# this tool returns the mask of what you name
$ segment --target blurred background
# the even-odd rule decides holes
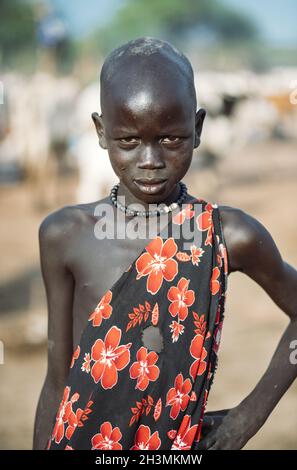
[[[284,259],[296,267],[297,175],[296,133],[297,129],[297,4],[295,0],[251,0],[247,2],[232,0],[92,0],[64,2],[60,0],[0,0],[0,186],[1,250],[0,281],[0,339],[4,348],[0,369],[0,449],[31,449],[34,415],[46,371],[46,339],[47,321],[46,300],[39,267],[38,226],[48,213],[64,205],[92,201],[105,196],[117,180],[112,172],[106,152],[99,148],[90,113],[99,110],[99,71],[106,54],[124,41],[144,35],[156,36],[170,41],[188,55],[194,67],[199,104],[207,109],[207,115],[201,146],[194,156],[192,166],[185,180],[191,193],[215,203],[242,208],[262,222],[272,235]],[[235,407],[251,390],[264,372],[288,321],[284,314],[256,283],[238,272],[229,277],[226,310],[219,365],[207,410]],[[246,449],[297,449],[297,385],[293,384],[259,433],[247,443]]]

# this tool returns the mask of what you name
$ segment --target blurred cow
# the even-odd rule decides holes
[[[93,201],[97,199],[105,197],[109,193],[112,186],[119,181],[114,172],[110,163],[107,151],[102,149],[98,143],[98,138],[91,117],[92,112],[96,111],[99,112],[99,87],[95,84],[91,84],[81,91],[77,99],[75,117],[75,126],[76,133],[73,137],[73,141],[71,147],[71,152],[76,158],[79,174],[79,181],[76,193],[76,198],[78,203],[83,203]]]

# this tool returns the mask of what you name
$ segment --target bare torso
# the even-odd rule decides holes
[[[65,257],[64,260],[74,279],[73,292],[73,307],[72,311],[73,319],[73,348],[77,345],[83,330],[86,325],[88,317],[103,295],[117,280],[121,275],[137,257],[149,242],[149,238],[124,239],[114,238],[112,239],[104,238],[100,240],[95,237],[94,233],[95,225],[98,221],[98,217],[94,215],[94,208],[100,203],[96,202],[72,207],[68,209],[69,223],[71,219],[72,230],[67,232],[67,246],[64,253]],[[109,203],[109,199],[105,199],[100,202]],[[66,215],[67,209],[64,210]]]
[[[88,317],[103,295],[117,280],[121,275],[129,266],[148,243],[150,239],[112,239],[104,238],[100,240],[95,237],[94,233],[95,225],[98,221],[98,217],[94,216],[94,209],[96,204],[92,204],[81,206],[77,209],[79,212],[75,218],[77,218],[75,226],[77,228],[69,239],[68,252],[68,265],[75,281],[73,295],[73,344],[74,348],[79,342],[79,339],[86,324]]]
[[[115,238],[111,240],[107,238],[99,240],[94,235],[95,225],[99,219],[94,214],[94,208],[100,203],[109,203],[109,199],[107,198],[98,202],[64,208],[66,220],[63,224],[71,224],[71,230],[67,230],[67,242],[64,261],[74,278],[73,295],[73,309],[72,313],[73,323],[73,349],[78,344],[81,335],[90,314],[104,293],[110,288],[141,252],[151,239],[119,239]],[[222,222],[226,222],[226,211],[220,207]],[[189,199],[193,197],[189,195]]]

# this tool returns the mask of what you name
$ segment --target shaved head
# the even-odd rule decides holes
[[[101,108],[104,115],[108,98],[113,97],[119,98],[119,94],[124,92],[127,96],[135,94],[145,90],[152,93],[156,89],[163,88],[163,92],[166,90],[174,96],[177,93],[183,94],[185,93],[190,96],[194,112],[196,112],[196,95],[194,83],[194,78],[192,66],[186,56],[169,43],[158,39],[147,37],[130,41],[111,52],[107,57],[103,65],[100,76],[101,90]]]
[[[97,113],[92,114],[101,147],[108,150],[111,164],[120,181],[120,192],[131,200],[148,203],[172,200],[176,199],[179,193],[179,183],[190,167],[194,148],[198,148],[205,113],[203,109],[196,111],[196,97],[192,67],[188,59],[179,51],[167,42],[152,38],[139,38],[121,46],[109,54],[104,63],[101,72],[101,116]],[[150,187],[142,185],[143,179],[150,180],[154,179],[160,182],[149,182]]]

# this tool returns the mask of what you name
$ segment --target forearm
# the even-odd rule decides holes
[[[38,404],[35,419],[34,429],[33,444],[33,450],[42,450],[46,449],[48,441],[52,431],[53,425],[53,420],[59,404],[62,394],[62,390],[58,389],[52,384],[46,380],[41,393]]]
[[[252,392],[240,403],[240,408],[247,412],[247,414],[251,413],[258,420],[262,426],[283,395],[288,389],[293,382],[297,375],[297,365],[290,362],[290,355],[292,352],[290,345],[293,340],[297,340],[297,319],[290,322],[281,338],[276,350],[266,371]]]

